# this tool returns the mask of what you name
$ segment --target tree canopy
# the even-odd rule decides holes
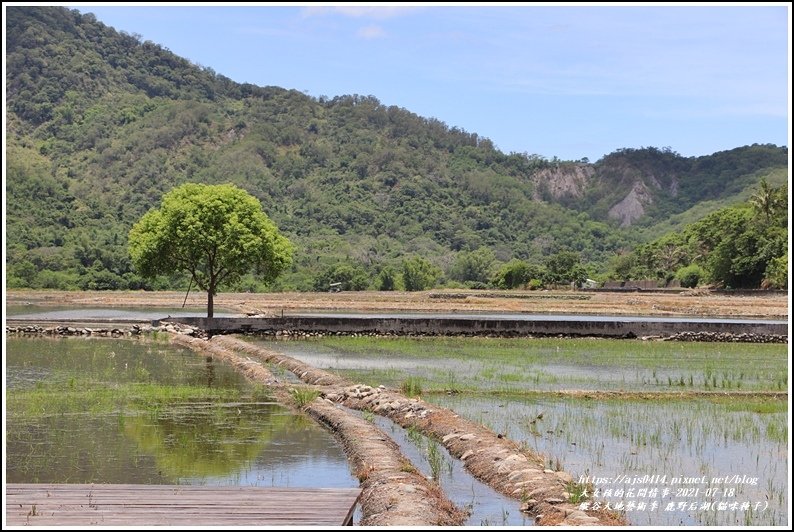
[[[404,260],[402,266],[402,274],[405,290],[410,291],[422,291],[433,287],[440,276],[441,272],[437,267],[422,257],[414,256]]]
[[[213,317],[213,298],[221,286],[238,282],[242,275],[253,270],[265,283],[274,280],[291,262],[292,246],[264,212],[258,200],[243,190],[231,184],[211,185],[188,183],[173,190],[164,196],[160,208],[151,209],[132,228],[129,235],[129,251],[134,266],[145,278],[183,271],[189,273],[193,282],[208,293],[208,317]]]

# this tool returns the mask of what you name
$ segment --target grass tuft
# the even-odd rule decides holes
[[[307,388],[294,388],[289,391],[298,407],[302,409],[307,405],[316,399],[320,394],[318,391]]]
[[[411,377],[401,383],[400,388],[401,392],[405,395],[409,397],[419,397],[422,393],[422,379],[415,377]]]

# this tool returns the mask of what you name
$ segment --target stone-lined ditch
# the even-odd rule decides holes
[[[361,525],[370,526],[448,525],[459,525],[466,519],[466,513],[452,504],[436,484],[429,481],[401,454],[397,445],[379,428],[337,407],[326,399],[318,398],[303,406],[303,410],[315,419],[332,430],[341,440],[363,489],[361,501],[362,517]],[[242,356],[229,346],[180,334],[173,334],[172,342],[212,356],[234,367],[252,381],[268,386],[278,400],[284,404],[295,404],[294,397],[289,390],[290,386],[281,382],[260,363]]]
[[[268,363],[281,366],[295,374],[304,382],[316,386],[325,402],[323,407],[325,414],[331,414],[329,407],[334,403],[384,416],[406,428],[411,427],[442,443],[451,455],[463,461],[466,469],[474,476],[500,492],[522,503],[521,509],[534,517],[538,524],[590,525],[599,524],[625,524],[619,515],[602,511],[583,511],[570,501],[575,485],[570,475],[562,471],[554,471],[546,468],[542,458],[528,449],[482,426],[462,418],[450,410],[432,405],[416,398],[408,398],[399,393],[381,388],[353,384],[341,377],[315,368],[285,355],[273,352],[231,337],[217,336],[209,341],[198,341],[210,345],[219,346],[230,352],[237,352],[254,356]],[[312,414],[311,407],[320,400],[315,400],[307,411]],[[186,340],[195,344],[195,340]]]

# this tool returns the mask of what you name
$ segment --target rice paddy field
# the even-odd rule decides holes
[[[788,385],[787,346],[768,344],[673,342],[652,342],[599,339],[406,338],[330,337],[311,341],[274,341],[267,345],[318,367],[334,370],[353,379],[398,387],[405,380],[412,377],[422,379],[425,389],[433,391],[510,393],[549,392],[568,390],[653,392],[726,392],[759,391],[786,392]]]
[[[789,523],[788,358],[786,345],[658,342],[582,339],[392,338],[333,337],[307,341],[261,340],[267,347],[368,384],[400,388],[482,424],[544,455],[548,468],[568,471],[587,488],[571,497],[583,507],[604,506],[623,512],[631,525],[664,526],[780,526]]]
[[[162,341],[98,338],[8,338],[6,344],[5,436],[6,480],[10,483],[48,483],[174,484],[279,487],[354,487],[358,485],[342,448],[332,435],[302,415],[297,415],[273,400],[266,388],[249,384],[234,368],[197,356],[194,352],[168,344],[165,336]]]

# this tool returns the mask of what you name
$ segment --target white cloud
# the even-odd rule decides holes
[[[380,26],[374,25],[363,27],[358,30],[357,35],[358,37],[369,40],[372,39],[382,38],[386,36],[386,32]]]

